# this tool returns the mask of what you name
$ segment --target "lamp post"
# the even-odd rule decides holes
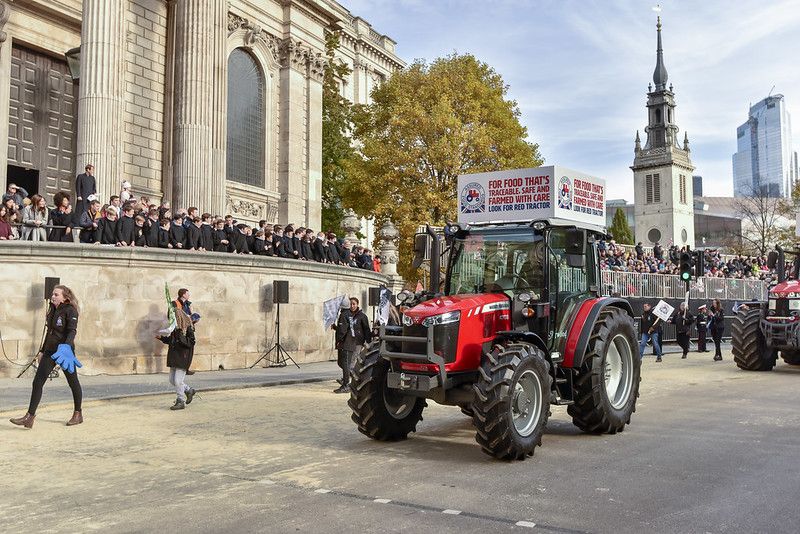
[[[80,46],[71,49],[64,53],[65,57],[72,79],[76,82],[79,80],[80,76],[81,47]]]

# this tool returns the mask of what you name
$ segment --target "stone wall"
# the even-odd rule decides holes
[[[272,280],[289,280],[291,304],[281,305],[281,342],[298,363],[328,360],[334,356],[332,331],[322,330],[322,301],[345,294],[357,297],[366,305],[368,288],[386,283],[385,277],[376,273],[341,267],[263,257],[241,256],[219,253],[196,253],[151,249],[124,249],[99,246],[52,243],[1,242],[0,284],[6,289],[0,296],[0,332],[6,356],[15,363],[26,364],[39,346],[46,308],[43,296],[45,277],[56,276],[76,293],[81,309],[76,347],[85,374],[107,373],[114,374],[152,373],[165,371],[166,346],[154,339],[155,332],[166,325],[165,281],[174,299],[180,287],[190,288],[193,310],[203,315],[197,326],[197,343],[193,369],[241,368],[250,365],[274,342],[276,306],[272,304]],[[15,376],[21,368],[0,357],[0,376]]]
[[[164,193],[162,186],[162,157],[165,126],[164,121],[167,33],[167,5],[159,0],[132,0],[128,7],[126,32],[125,75],[124,154],[124,177],[131,182],[136,191],[160,198]]]

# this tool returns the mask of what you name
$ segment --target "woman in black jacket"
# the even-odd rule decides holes
[[[715,355],[713,359],[715,361],[722,361],[721,346],[721,342],[724,331],[724,311],[720,302],[717,298],[712,301],[711,314],[710,329],[715,346]]]
[[[215,229],[212,236],[213,240],[213,250],[216,252],[230,252],[229,236],[226,230],[225,231],[224,221],[220,219],[215,224]]]
[[[74,341],[77,331],[78,318],[79,312],[78,303],[72,291],[67,286],[59,285],[53,289],[49,311],[46,320],[46,335],[38,354],[38,368],[33,381],[31,397],[27,413],[22,417],[9,420],[14,424],[30,429],[33,425],[37,408],[41,400],[44,385],[56,365],[51,356],[57,351],[59,345],[66,344],[74,351]],[[82,391],[76,371],[69,371],[62,369],[72,392],[74,405],[74,412],[72,417],[66,424],[72,426],[83,422],[81,409],[82,397]]]
[[[167,356],[167,365],[170,369],[169,381],[176,389],[177,397],[175,404],[169,409],[174,410],[184,409],[186,404],[192,403],[196,390],[187,385],[184,381],[187,371],[191,366],[195,341],[194,329],[190,317],[181,309],[175,309],[176,326],[168,336],[158,335],[154,336],[169,346]]]

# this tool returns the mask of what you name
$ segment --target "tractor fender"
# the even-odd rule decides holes
[[[540,349],[548,361],[550,361],[550,354],[545,343],[536,333],[527,331],[499,331],[495,340],[495,343],[501,344],[508,341],[512,342],[519,341],[525,342],[535,346]]]
[[[582,365],[591,333],[600,314],[605,309],[611,307],[619,308],[626,312],[629,316],[633,317],[633,309],[626,299],[611,297],[601,297],[586,300],[580,306],[574,316],[567,337],[562,366],[569,368],[578,368]]]

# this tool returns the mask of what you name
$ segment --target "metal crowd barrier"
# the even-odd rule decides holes
[[[634,297],[683,299],[685,295],[685,283],[676,275],[669,275],[616,271],[602,271],[602,285],[604,294],[616,294],[628,298]],[[767,300],[768,284],[765,280],[707,277],[702,277],[691,284],[689,299],[714,299],[738,301],[749,300]]]

